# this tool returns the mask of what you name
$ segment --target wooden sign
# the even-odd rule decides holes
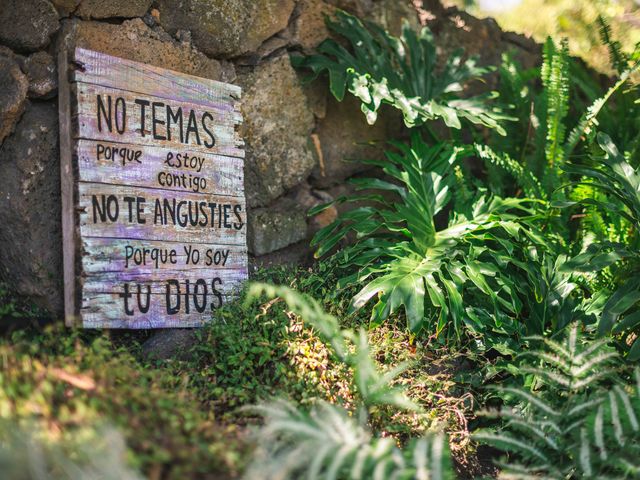
[[[215,311],[232,298],[247,278],[246,209],[243,182],[244,150],[236,129],[242,121],[238,103],[241,91],[239,87],[122,59],[83,49],[76,49],[70,57],[64,50],[59,57],[59,83],[65,311],[67,324],[91,328],[141,328],[196,327],[211,319]]]

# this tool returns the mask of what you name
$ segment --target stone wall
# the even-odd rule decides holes
[[[373,128],[367,125],[355,101],[334,102],[323,80],[303,87],[298,73],[291,67],[288,56],[293,51],[310,52],[328,35],[323,18],[339,8],[378,21],[397,33],[404,16],[416,27],[427,23],[434,31],[444,54],[461,45],[487,63],[496,64],[504,50],[516,48],[524,65],[533,66],[539,58],[539,47],[524,37],[501,31],[492,20],[479,20],[452,9],[444,9],[438,1],[357,0],[0,0],[0,280],[58,317],[62,312],[62,292],[56,52],[75,45],[199,76],[238,84],[243,87],[244,136],[246,144],[246,193],[249,210],[249,247],[254,263],[305,262],[309,260],[308,237],[335,217],[335,210],[327,210],[319,218],[308,219],[305,210],[344,191],[346,178],[364,171],[364,165],[344,162],[344,158],[362,158],[381,153],[360,143],[393,137],[402,130],[400,120],[387,114]]]

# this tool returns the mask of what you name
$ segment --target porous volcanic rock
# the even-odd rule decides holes
[[[81,0],[51,0],[51,2],[58,12],[60,17],[62,18],[70,16],[77,8]]]
[[[291,199],[283,198],[270,207],[248,210],[248,228],[247,237],[248,249],[251,254],[258,256],[273,252],[306,238],[307,232],[306,214],[304,210],[296,205]]]
[[[0,4],[0,42],[17,51],[24,52],[34,51],[49,45],[51,35],[59,29],[58,12],[48,0],[3,0]]]
[[[292,23],[293,33],[291,44],[302,47],[305,52],[309,52],[320,44],[324,40],[329,37],[329,32],[324,19],[333,15],[337,8],[322,1],[310,0],[300,0],[294,11]]]
[[[374,158],[382,158],[386,140],[397,137],[402,129],[402,121],[396,111],[384,107],[375,124],[368,125],[365,116],[361,111],[359,100],[347,93],[342,102],[338,102],[330,95],[328,99],[325,116],[319,120],[315,131],[319,152],[319,161],[311,176],[312,185],[324,188],[341,182],[357,173],[365,171],[370,167],[358,160]]]
[[[17,125],[14,134],[7,138],[0,148],[0,197],[2,204],[0,211],[0,279],[21,296],[27,297],[39,306],[58,316],[62,316],[62,265],[59,156],[58,141],[58,110],[55,102],[38,102],[29,104]]]
[[[295,5],[295,0],[159,0],[160,24],[171,33],[181,30],[188,30],[192,32],[194,42],[200,50],[211,56],[222,56],[229,57],[238,56],[257,49],[267,39],[286,27]]]
[[[197,329],[164,329],[159,331],[149,338],[142,346],[142,354],[149,360],[165,360],[172,359],[187,360],[190,358],[192,348],[198,343],[199,333]]]
[[[152,0],[82,0],[74,14],[80,17],[91,19],[100,19],[116,17],[123,18],[127,18],[140,17],[144,15],[150,7]]]
[[[8,49],[0,49],[0,146],[3,141],[13,130],[15,125],[24,109],[28,87],[28,80],[21,70],[16,59]]]
[[[297,76],[290,64],[289,55],[283,55],[277,58],[264,62],[250,73],[239,75],[238,81],[243,88],[242,108],[244,116],[244,123],[241,128],[241,133],[246,143],[245,191],[249,205],[255,207],[267,205],[307,177],[315,165],[315,160],[310,134],[314,126],[314,119],[302,90]]]
[[[22,67],[27,76],[29,84],[28,92],[30,97],[41,99],[51,98],[57,91],[58,81],[56,64],[52,56],[44,51],[33,53],[22,62]]]
[[[178,42],[167,34],[149,27],[140,19],[125,20],[121,25],[90,21],[65,20],[61,42],[61,48],[70,48],[74,45],[78,47],[99,51],[107,54],[207,78],[225,81],[232,81],[235,76],[232,66],[208,58],[188,43]]]

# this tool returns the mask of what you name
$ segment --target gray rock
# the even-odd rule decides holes
[[[343,102],[338,102],[331,96],[327,102],[326,114],[319,120],[315,131],[318,139],[319,159],[318,165],[313,171],[311,179],[314,186],[324,188],[336,184],[357,173],[365,171],[370,167],[357,160],[372,158],[382,158],[386,140],[399,136],[402,129],[402,121],[395,111],[384,107],[378,119],[374,125],[368,125],[364,116],[360,109],[359,101],[347,93]],[[323,86],[320,82],[319,87]]]
[[[248,211],[248,224],[247,241],[249,252],[254,255],[258,256],[273,252],[300,241],[307,236],[306,212],[296,206],[294,202],[288,199],[282,199],[272,206],[265,208],[253,209]]]
[[[246,143],[245,191],[249,205],[255,207],[267,205],[288,190],[306,179],[315,164],[315,159],[310,134],[314,126],[314,119],[288,56],[284,55],[259,65],[252,73],[240,75],[238,80],[243,88],[242,108],[244,117],[241,133]]]
[[[436,40],[440,48],[439,54],[441,63],[447,59],[453,51],[459,48],[463,48],[466,56],[477,56],[481,66],[500,65],[502,54],[508,51],[514,51],[516,60],[526,69],[537,66],[541,60],[541,52],[539,46],[522,36],[505,34],[493,18],[480,19],[476,18],[466,13],[453,8],[446,11],[446,15],[437,18],[429,25],[437,34]],[[483,77],[483,81],[471,82],[466,85],[464,95],[475,95],[498,87],[499,75],[495,72]]]
[[[23,69],[27,75],[29,83],[29,96],[33,98],[45,99],[54,96],[57,91],[58,81],[56,64],[52,56],[45,52],[41,51],[33,54],[26,58],[22,63]]]
[[[404,22],[408,22],[412,29],[416,30],[420,27],[419,23],[418,12],[412,2],[407,0],[402,1],[394,0],[382,0],[374,3],[371,13],[371,19],[382,26],[395,36],[400,36]]]
[[[190,44],[177,42],[167,34],[150,28],[140,19],[126,20],[120,25],[89,21],[65,20],[59,48],[71,48],[73,45],[136,61],[216,80],[228,81],[235,76],[233,70],[214,60],[208,58],[197,50]]]
[[[17,51],[33,51],[43,48],[49,43],[51,35],[59,29],[58,12],[48,0],[2,0],[0,7],[0,42],[5,44]]]
[[[295,4],[295,0],[159,0],[160,24],[173,34],[180,29],[192,31],[193,39],[198,48],[209,55],[230,57],[238,56],[257,49],[264,41],[286,27]]]
[[[8,284],[10,288],[56,316],[62,316],[62,264],[60,202],[60,188],[57,105],[53,102],[28,104],[13,134],[5,140],[0,149],[0,209],[0,279]]]
[[[313,264],[313,252],[310,248],[308,240],[303,240],[279,250],[257,257],[249,256],[249,268],[250,274],[255,272],[256,270],[261,269],[284,265],[289,266],[306,267]]]
[[[324,190],[313,189],[306,181],[297,188],[292,197],[297,205],[306,213],[312,208],[332,202],[334,198],[331,194]],[[337,218],[338,210],[335,205],[331,205],[315,216],[307,218],[307,234],[310,237],[322,228],[334,222]]]
[[[111,0],[107,1],[101,0],[82,0],[79,6],[75,12],[76,15],[82,18],[93,19],[100,19],[117,17],[124,18],[143,17],[151,5],[151,0]]]
[[[74,13],[80,3],[81,0],[51,0],[51,2],[58,12],[60,17],[67,17]]]
[[[328,3],[340,9],[361,17],[368,16],[366,15],[370,14],[374,6],[374,0],[327,0],[327,4]]]
[[[26,77],[20,69],[15,57],[7,50],[0,50],[0,145],[2,145],[3,140],[12,132],[24,109],[28,87],[28,81]]]
[[[309,52],[329,36],[329,32],[325,22],[325,16],[331,16],[335,12],[336,8],[322,1],[314,0],[300,0],[294,12],[292,24],[293,26],[293,33],[292,44],[301,47],[305,52]]]
[[[198,337],[198,333],[197,329],[165,329],[157,332],[142,345],[142,354],[149,360],[164,360],[173,359],[185,360],[189,359],[192,347],[197,343]]]

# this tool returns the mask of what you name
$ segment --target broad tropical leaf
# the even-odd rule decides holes
[[[362,110],[370,124],[375,123],[380,105],[386,103],[401,111],[407,126],[411,127],[435,119],[442,119],[448,127],[460,129],[462,119],[489,127],[505,134],[499,122],[508,118],[498,108],[489,106],[489,101],[495,97],[495,92],[467,98],[459,97],[465,82],[486,74],[490,70],[478,67],[473,57],[463,61],[463,51],[453,52],[441,68],[437,67],[436,47],[433,36],[427,27],[416,33],[405,23],[400,38],[394,37],[375,24],[364,22],[342,11],[337,11],[335,20],[327,20],[329,28],[349,41],[352,48],[351,52],[333,39],[325,40],[317,49],[320,54],[293,58],[294,66],[311,70],[313,79],[325,70],[329,73],[330,89],[337,100],[342,101],[347,90],[362,101]]]
[[[536,277],[535,264],[545,247],[545,241],[536,231],[534,225],[537,213],[537,202],[527,199],[501,198],[480,193],[457,211],[450,213],[448,223],[443,227],[435,220],[452,205],[451,187],[456,183],[454,164],[463,153],[462,149],[443,144],[432,147],[426,145],[418,135],[414,135],[410,146],[395,143],[396,151],[387,152],[387,161],[370,161],[388,175],[391,180],[357,179],[357,189],[375,193],[341,198],[337,202],[368,201],[367,205],[349,211],[317,233],[311,244],[318,247],[317,256],[325,255],[350,233],[356,234],[357,243],[334,254],[341,269],[357,268],[357,272],[340,279],[339,287],[365,284],[352,300],[352,309],[357,310],[374,300],[370,322],[376,326],[393,313],[404,311],[410,329],[417,331],[427,326],[439,334],[445,331],[459,336],[464,329],[480,336],[492,328],[501,333],[517,335],[526,331],[526,326],[514,324],[513,319],[521,313],[524,298],[531,296],[526,279]],[[487,325],[487,318],[494,317],[493,326]],[[538,328],[528,333],[542,333]],[[396,199],[383,194],[389,191]]]

